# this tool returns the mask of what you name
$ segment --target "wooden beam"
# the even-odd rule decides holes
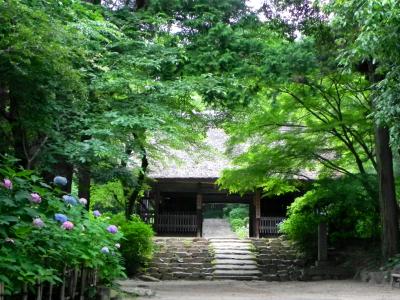
[[[202,237],[203,215],[203,195],[200,193],[198,193],[196,199],[197,220],[197,237]]]

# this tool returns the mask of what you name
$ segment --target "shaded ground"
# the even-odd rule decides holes
[[[203,220],[203,237],[208,238],[212,237],[233,238],[237,238],[236,234],[232,231],[229,222],[225,219],[208,218]]]
[[[127,288],[138,285],[152,289],[156,294],[150,299],[165,300],[175,300],[179,299],[190,300],[258,300],[262,299],[269,300],[396,300],[400,299],[400,289],[396,287],[393,289],[388,285],[371,285],[360,282],[347,280],[339,281],[297,282],[268,282],[254,281],[250,282],[242,281],[174,281],[152,282],[141,282],[129,280],[122,282],[123,287]],[[139,297],[138,300],[148,299],[148,297]]]

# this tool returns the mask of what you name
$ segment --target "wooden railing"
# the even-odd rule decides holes
[[[157,216],[157,225],[156,223],[158,233],[195,233],[197,230],[197,214],[181,213],[164,213]]]
[[[286,219],[283,217],[261,217],[260,220],[260,234],[265,235],[278,235],[279,233],[279,231],[278,224],[284,221]]]

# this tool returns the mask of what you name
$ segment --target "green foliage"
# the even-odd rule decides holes
[[[74,205],[67,204],[60,198],[63,194],[59,188],[54,188],[46,184],[34,172],[25,170],[15,170],[7,166],[0,167],[0,177],[11,180],[13,185],[12,190],[0,185],[0,280],[5,284],[7,294],[19,292],[25,283],[31,286],[35,285],[38,281],[59,284],[61,280],[64,267],[70,269],[81,267],[98,270],[100,281],[104,284],[109,284],[115,279],[124,275],[121,264],[122,260],[121,255],[115,246],[122,237],[121,233],[112,234],[107,231],[108,224],[104,218],[93,218],[80,204]],[[61,227],[61,223],[55,220],[55,214],[64,214],[74,226],[72,230],[66,230]],[[40,203],[33,203],[31,193],[37,193],[42,198]],[[34,225],[40,219],[44,223],[43,227]],[[102,253],[103,246],[109,248],[109,254]]]
[[[264,64],[265,74],[259,74],[266,79],[265,85],[248,107],[236,112],[232,118],[224,124],[224,129],[230,136],[229,153],[233,159],[234,167],[225,171],[217,183],[233,192],[248,192],[260,187],[268,194],[279,194],[296,191],[296,183],[291,179],[313,179],[317,174],[326,177],[339,173],[345,174],[374,173],[376,166],[374,153],[373,120],[369,118],[371,111],[368,95],[367,84],[362,77],[344,75],[331,66],[330,61],[322,60],[313,39],[306,39],[292,43],[283,41],[275,42],[264,49],[266,60]],[[236,151],[243,147],[245,151]]]
[[[153,249],[153,243],[152,238],[154,234],[151,226],[145,223],[137,216],[133,216],[131,220],[127,221],[122,213],[116,215],[112,216],[111,220],[121,228],[121,230],[124,234],[124,238],[121,242],[121,252],[124,258],[125,267],[127,271],[128,275],[133,275],[141,268],[145,267],[152,257]]]
[[[244,204],[227,204],[224,208],[224,215],[228,220],[232,229],[237,235],[240,238],[244,238],[248,237],[249,233],[249,209],[248,205]]]
[[[230,219],[230,223],[233,230],[234,231],[236,232],[237,230],[245,225],[245,221],[242,219]]]
[[[379,210],[377,198],[371,198],[369,194],[365,191],[363,180],[375,180],[375,178],[342,177],[342,178],[322,180],[314,184],[313,189],[309,191],[303,196],[296,199],[289,208],[288,217],[280,227],[281,231],[291,239],[297,242],[306,250],[312,253],[315,252],[317,240],[317,230],[319,222],[327,222],[329,231],[328,239],[331,246],[340,246],[358,240],[369,240],[378,239],[380,231],[378,224],[379,224]]]
[[[95,184],[91,186],[91,200],[90,205],[92,210],[98,210],[104,212],[109,212],[116,213],[120,212],[124,210],[125,197],[124,196],[123,189],[122,185],[120,181],[110,181],[105,184],[99,185],[101,184]]]
[[[246,208],[245,206],[240,206],[232,209],[229,213],[229,218],[232,219],[245,219],[249,214],[248,206],[246,204]]]

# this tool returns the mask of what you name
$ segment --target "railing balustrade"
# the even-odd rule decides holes
[[[197,215],[192,213],[162,213],[157,216],[157,231],[160,233],[195,233],[197,230]]]
[[[279,235],[279,228],[278,224],[284,221],[286,219],[283,217],[261,217],[260,220],[260,234],[263,235]]]

